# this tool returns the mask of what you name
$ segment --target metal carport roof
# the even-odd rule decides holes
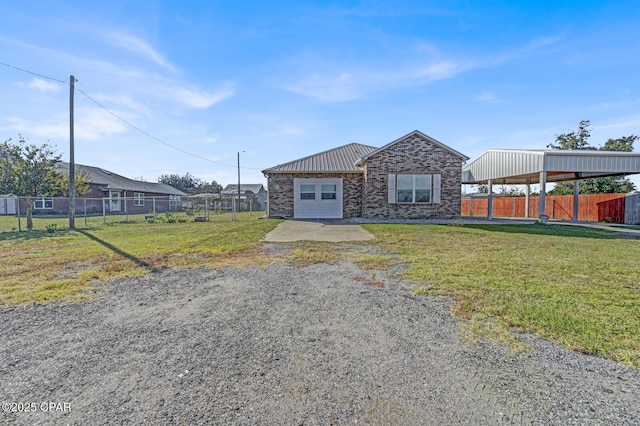
[[[540,183],[541,173],[546,173],[546,182],[555,182],[579,179],[633,174],[640,173],[640,153],[630,152],[578,150],[526,150],[492,149],[486,151],[473,161],[463,167],[462,178],[462,184],[471,184],[486,183],[490,180],[496,184],[535,184]]]
[[[513,150],[504,149],[498,150],[491,149],[486,151],[473,161],[463,167],[462,176],[462,184],[488,184],[489,188],[488,201],[488,217],[492,218],[492,192],[491,188],[493,184],[522,184],[527,185],[526,198],[526,205],[529,205],[529,184],[540,184],[539,212],[545,212],[546,183],[574,180],[574,210],[573,221],[578,221],[578,181],[583,179],[601,177],[635,174],[640,173],[640,153],[591,150]]]

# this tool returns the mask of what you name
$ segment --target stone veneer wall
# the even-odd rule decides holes
[[[362,173],[348,173],[344,174],[338,173],[273,173],[268,178],[269,217],[274,217],[278,216],[293,217],[294,213],[294,178],[343,178],[343,218],[362,217],[362,191],[364,178]]]
[[[461,181],[462,159],[440,146],[418,136],[414,135],[397,143],[367,159],[365,167],[365,176],[362,215],[366,218],[424,219],[441,218],[455,218],[460,217],[461,207]],[[388,175],[390,174],[441,174],[441,204],[388,204]]]

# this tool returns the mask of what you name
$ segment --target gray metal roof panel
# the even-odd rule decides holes
[[[270,168],[262,171],[266,174],[273,173],[300,173],[307,172],[330,173],[361,173],[362,169],[355,164],[366,154],[378,148],[356,143],[346,145],[328,150]]]
[[[75,170],[86,175],[88,179],[89,183],[99,184],[104,189],[144,192],[183,196],[187,194],[169,185],[161,183],[146,182],[130,179],[104,169],[98,167],[75,164]],[[58,162],[58,169],[67,174],[69,170],[69,162]]]
[[[640,173],[640,153],[611,151],[587,150],[523,150],[494,149],[486,151],[473,161],[463,167],[462,183],[486,182],[489,178],[497,183],[538,183],[540,172],[547,171],[547,181],[551,182],[575,179],[575,173],[580,173],[582,177],[600,177]]]
[[[241,182],[240,189],[243,194],[247,191],[254,192],[252,193],[257,194],[265,187],[261,184],[242,184]],[[224,195],[237,194],[238,188],[238,184],[228,184],[221,192],[221,194]]]

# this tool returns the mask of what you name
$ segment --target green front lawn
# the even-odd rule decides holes
[[[445,294],[454,298],[454,312],[469,321],[469,328],[496,336],[510,336],[506,331],[510,328],[532,332],[578,351],[595,354],[640,367],[640,239],[632,239],[601,230],[563,225],[466,225],[462,227],[435,225],[365,225],[366,229],[375,234],[381,247],[399,256],[398,261],[411,264],[405,275],[418,283],[417,294]]]
[[[214,267],[231,263],[241,263],[249,250],[253,248],[264,235],[278,224],[278,220],[256,220],[256,214],[238,214],[238,221],[232,221],[229,214],[211,215],[212,222],[194,222],[192,217],[187,222],[171,223],[147,223],[142,216],[138,222],[98,225],[84,228],[78,220],[76,232],[63,229],[65,219],[43,219],[32,232],[7,232],[0,234],[0,304],[38,302],[56,299],[86,297],[86,291],[92,284],[120,277],[141,275],[164,267]],[[46,226],[54,223],[60,226],[56,232],[46,232]],[[261,261],[258,256],[252,261]]]

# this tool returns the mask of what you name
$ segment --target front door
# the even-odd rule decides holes
[[[111,191],[110,192],[110,211],[113,212],[118,212],[122,211],[121,200],[121,192]]]

